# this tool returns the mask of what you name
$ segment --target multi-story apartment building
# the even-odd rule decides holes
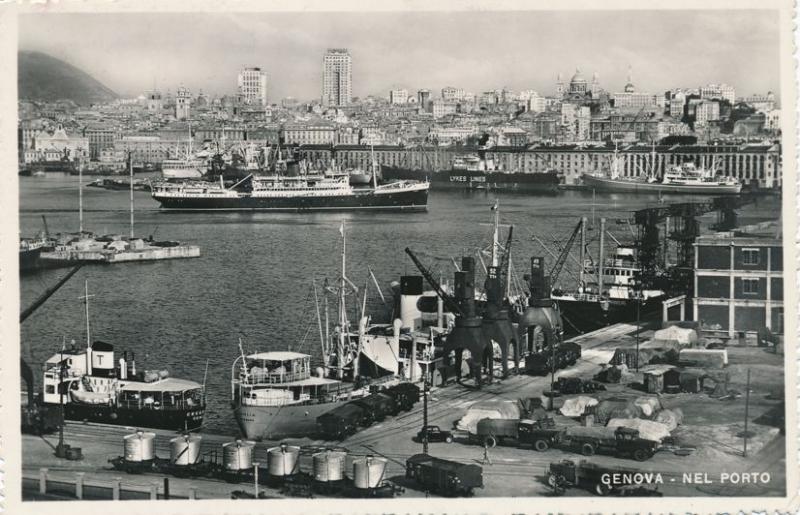
[[[695,240],[694,320],[699,322],[701,330],[705,333],[718,336],[737,337],[752,335],[766,328],[777,334],[784,334],[783,276],[783,245],[779,224],[763,224],[764,228],[743,228],[735,233],[722,233],[700,236]]]
[[[441,99],[445,101],[456,102],[464,100],[466,95],[464,88],[458,88],[449,86],[442,88],[441,93]]]
[[[695,126],[701,126],[706,125],[710,122],[720,120],[720,106],[718,101],[706,100],[702,100],[694,106],[695,120]]]
[[[454,101],[440,100],[434,100],[432,103],[432,111],[434,119],[442,118],[442,117],[456,113],[458,105]]]
[[[764,112],[768,112],[775,109],[776,101],[774,93],[770,91],[765,95],[758,95],[756,94],[742,98],[738,101],[745,103],[758,111]]]
[[[409,96],[407,89],[394,89],[389,91],[389,104],[405,104],[408,102]]]
[[[352,96],[352,57],[347,49],[340,48],[338,49],[328,49],[323,59],[323,80],[322,103],[325,106],[340,106],[350,104]]]
[[[99,158],[101,151],[111,148],[113,148],[115,139],[116,132],[112,129],[104,127],[85,127],[82,134],[88,139],[89,145],[90,160],[96,160]]]
[[[302,145],[306,144],[315,145],[334,144],[336,139],[336,129],[333,125],[323,124],[295,125],[285,125],[281,132],[282,136],[281,139],[286,145],[295,144]]]
[[[238,92],[245,104],[253,105],[268,106],[268,74],[259,67],[245,67],[238,75]]]
[[[709,84],[699,88],[699,94],[702,99],[724,99],[733,104],[735,101],[735,87],[725,84]]]

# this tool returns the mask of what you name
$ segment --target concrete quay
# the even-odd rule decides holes
[[[597,464],[660,474],[664,484],[655,485],[664,496],[759,496],[782,495],[785,490],[785,439],[777,430],[751,423],[751,430],[756,433],[747,449],[751,450],[745,458],[738,447],[720,434],[721,428],[735,427],[743,421],[744,398],[727,401],[711,399],[705,394],[664,394],[661,399],[665,407],[682,409],[685,415],[683,424],[674,433],[682,446],[693,449],[688,456],[680,456],[669,451],[661,451],[648,461],[641,462],[604,455],[593,456],[589,460]],[[135,491],[137,496],[163,495],[163,474],[129,474],[112,469],[107,460],[123,455],[123,436],[132,432],[135,428],[67,422],[64,442],[83,449],[83,461],[60,460],[53,455],[59,435],[23,436],[24,499],[44,498],[38,489],[43,467],[49,481],[73,485],[79,472],[84,484],[104,487],[109,491]],[[457,440],[452,443],[433,443],[428,447],[431,455],[464,463],[477,463],[483,467],[484,488],[475,491],[478,497],[529,496],[548,496],[553,494],[545,481],[548,464],[566,459],[577,461],[585,458],[581,455],[555,449],[544,452],[501,445],[488,451],[489,462],[484,461],[484,448]],[[342,442],[303,439],[285,440],[289,444],[320,450],[331,447],[346,448],[351,456],[384,456],[387,460],[386,479],[406,488],[403,497],[431,496],[405,478],[405,459],[422,451],[422,445],[412,439],[423,424],[423,405],[420,401],[413,410],[364,429]],[[428,422],[450,429],[473,402],[484,400],[535,397],[550,389],[550,378],[512,375],[505,380],[498,379],[478,390],[460,384],[433,389],[430,397]],[[609,361],[618,347],[631,345],[635,339],[636,325],[618,324],[572,339],[583,347],[583,355],[576,365],[556,375],[590,378]],[[731,367],[757,367],[762,371],[751,384],[750,419],[754,421],[776,406],[766,394],[783,381],[781,360],[771,355],[763,355],[752,349],[731,349]],[[231,484],[217,479],[169,477],[170,494],[184,498],[229,498],[234,490],[253,491],[253,484]],[[764,484],[733,484],[720,482],[720,474],[730,472],[768,474],[771,480]],[[643,394],[622,384],[610,384],[607,391],[591,395],[600,398],[632,398]],[[202,453],[220,451],[222,444],[234,440],[237,436],[203,433]],[[169,457],[169,440],[175,433],[157,430],[155,452],[158,457]],[[267,449],[279,442],[258,442],[253,460],[266,465]],[[284,497],[279,488],[260,486],[260,491],[271,497]],[[730,388],[745,390],[740,375],[733,373]],[[567,491],[568,496],[591,496],[589,491],[572,488]],[[301,455],[300,470],[310,471],[309,455]],[[687,474],[705,474],[706,481],[685,480]],[[555,413],[556,422],[575,424],[572,420]],[[642,342],[652,336],[652,331],[643,331],[640,335]],[[556,410],[563,402],[565,396],[556,399]]]

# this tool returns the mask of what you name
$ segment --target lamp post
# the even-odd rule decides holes
[[[426,371],[424,382],[423,391],[423,434],[422,438],[423,448],[423,454],[428,454],[428,429],[427,431],[428,423],[428,399],[430,392],[430,387]]]

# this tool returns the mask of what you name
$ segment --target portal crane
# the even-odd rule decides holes
[[[412,261],[429,284],[433,287],[437,294],[439,296],[452,312],[459,314],[463,316],[465,313],[460,304],[455,298],[446,292],[435,278],[430,270],[427,269],[416,256],[408,246],[405,251]]]
[[[549,279],[551,287],[554,287],[561,272],[572,247],[577,236],[580,232],[582,220],[580,220],[569,237],[565,245],[553,266],[549,275]]]

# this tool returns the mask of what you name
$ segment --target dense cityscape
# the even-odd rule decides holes
[[[566,185],[578,184],[583,173],[603,171],[615,147],[627,156],[623,176],[638,176],[651,152],[668,165],[688,159],[756,188],[779,188],[781,184],[780,143],[780,109],[774,92],[738,95],[734,85],[712,84],[646,92],[636,88],[634,71],[629,68],[625,85],[605,85],[596,72],[590,76],[579,69],[568,75],[557,73],[552,92],[511,91],[504,88],[474,93],[453,85],[440,91],[395,89],[384,94],[353,98],[352,57],[347,49],[330,49],[322,58],[321,98],[309,102],[289,97],[278,100],[270,97],[270,76],[266,69],[248,66],[231,79],[231,94],[215,98],[181,85],[174,91],[149,90],[134,98],[122,98],[86,106],[69,101],[19,101],[19,159],[21,166],[66,159],[84,166],[85,173],[123,171],[127,154],[131,152],[135,167],[160,165],[164,159],[185,156],[191,147],[196,152],[230,151],[236,153],[255,152],[266,146],[293,147],[314,166],[329,166],[332,160],[343,166],[364,166],[372,151],[378,164],[430,169],[448,166],[455,156],[481,146],[503,169],[535,173],[556,170]]]
[[[514,34],[475,41],[488,48],[461,48],[475,27],[491,27],[488,14],[437,18],[441,47],[404,24],[426,15],[253,16],[132,15],[28,19],[18,50],[19,261],[22,495],[27,504],[64,500],[277,499],[485,497],[570,497],[783,498],[793,485],[787,458],[784,332],[795,307],[784,299],[783,192],[781,106],[789,110],[791,90],[766,90],[777,82],[771,14],[765,10],[746,47],[765,59],[754,67],[729,44],[756,15],[713,13],[549,13],[514,22],[515,12],[493,20]],[[583,36],[585,26],[608,31],[593,54],[594,33],[560,52],[550,41],[535,50],[559,55],[545,68],[521,41],[553,21]],[[654,39],[646,23],[622,36],[610,24],[664,21]],[[697,29],[673,46],[674,30],[690,20]],[[405,55],[404,64],[378,62],[388,47]],[[222,44],[217,38],[223,27],[238,27]],[[492,52],[508,58],[489,72]],[[91,20],[93,38],[75,35]],[[192,25],[214,19],[214,32]],[[395,24],[403,30],[376,43]]]

